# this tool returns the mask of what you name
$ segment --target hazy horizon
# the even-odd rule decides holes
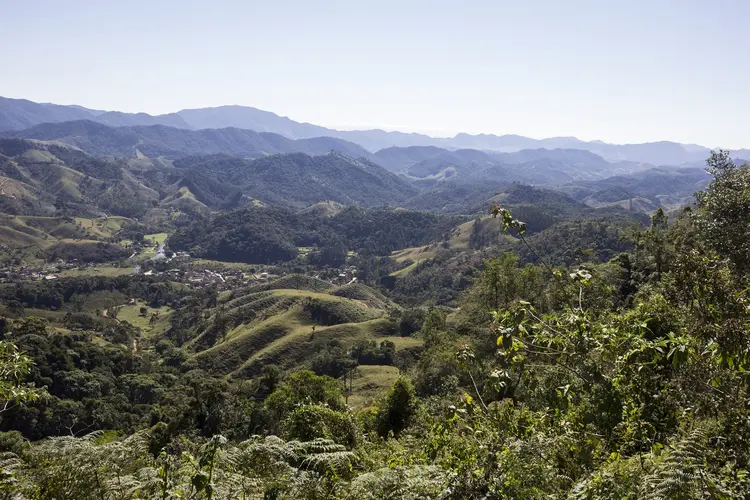
[[[744,89],[750,70],[744,62],[750,41],[742,35],[750,4],[741,0],[648,2],[540,1],[521,4],[483,1],[465,5],[424,1],[353,4],[345,2],[196,2],[134,2],[115,4],[76,0],[64,4],[44,0],[6,5],[0,24],[0,44],[13,49],[0,53],[0,95],[58,104],[75,104],[95,109],[162,114],[184,109],[236,104],[254,107],[299,121],[344,130],[380,128],[449,138],[458,133],[515,134],[535,138],[567,136],[619,144],[667,141],[737,149],[750,147],[744,116],[750,115],[750,94]]]

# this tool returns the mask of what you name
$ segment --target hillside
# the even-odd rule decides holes
[[[177,158],[193,155],[222,153],[242,157],[258,157],[280,153],[301,152],[316,155],[335,150],[354,157],[369,156],[367,151],[353,143],[330,137],[320,137],[298,140],[292,140],[278,134],[258,132],[234,128],[187,130],[164,125],[134,126],[108,126],[89,119],[58,123],[44,123],[18,132],[6,132],[4,135],[19,138],[62,142],[82,149],[91,154],[102,156],[110,155],[130,158],[143,157],[154,158],[158,157]]]
[[[365,285],[334,287],[325,282],[298,278],[291,275],[267,284],[234,291],[223,300],[215,310],[209,311],[207,320],[195,331],[186,334],[194,338],[190,341],[198,366],[211,373],[246,378],[260,373],[262,367],[271,364],[287,369],[302,365],[329,342],[334,341],[341,347],[350,346],[357,342],[391,336],[396,333],[396,326],[386,318],[389,310],[397,308],[391,301]],[[295,288],[283,288],[291,284]]]
[[[62,144],[12,139],[0,139],[0,176],[10,180],[4,180],[0,198],[6,212],[27,215],[49,215],[60,212],[70,215],[97,216],[106,213],[128,217],[142,216],[150,206],[160,198],[158,193],[131,175],[123,164],[104,160],[90,156],[80,150]]]
[[[529,184],[561,193],[592,208],[619,208],[630,212],[650,214],[659,207],[669,211],[692,204],[692,195],[705,186],[709,177],[704,168],[677,168],[673,167],[651,168],[626,174],[606,175],[612,172],[602,170],[601,177],[591,179],[589,175],[583,175],[578,179],[573,179],[561,170],[571,171],[576,166],[566,164],[557,171],[557,182],[546,185],[536,182],[514,181],[514,184]],[[495,194],[508,189],[514,189],[510,181],[514,178],[512,171],[504,176],[499,175],[490,179],[462,181],[457,174],[442,181],[424,179],[413,181],[416,185],[424,187],[420,193],[405,204],[407,208],[418,210],[431,210],[447,213],[474,213],[482,211]],[[556,163],[551,160],[543,159],[528,163],[508,166],[535,180],[544,179],[551,180],[553,170],[546,170]],[[503,172],[503,167],[484,171],[498,173]],[[616,173],[616,165],[610,164]],[[592,171],[583,169],[583,173]]]
[[[299,253],[299,248],[314,247],[355,251],[367,255],[387,255],[394,250],[405,247],[421,245],[438,240],[463,218],[388,208],[366,209],[350,206],[329,217],[321,217],[315,213],[295,212],[279,207],[248,206],[238,210],[216,214],[209,218],[199,219],[178,229],[168,240],[171,249],[190,251],[196,256],[229,262],[243,262],[251,264],[262,264],[295,260]]]
[[[336,153],[313,156],[301,153],[270,156],[254,160],[249,160],[223,155],[208,157],[193,157],[175,162],[175,166],[182,170],[208,175],[219,182],[237,187],[247,195],[266,203],[284,203],[301,207],[320,201],[329,200],[344,204],[359,203],[366,206],[400,204],[417,193],[417,189],[402,179],[375,164],[362,159],[358,160]]]
[[[126,159],[94,157],[75,147],[58,142],[12,139],[0,139],[0,209],[8,213],[32,215],[52,215],[59,213],[84,216],[119,215],[130,217],[142,217],[156,207],[175,209],[189,214],[231,209],[251,203],[265,203],[287,205],[301,208],[322,201],[344,204],[361,204],[367,206],[400,205],[417,194],[418,189],[400,177],[364,159],[357,160],[335,152],[313,157],[303,153],[273,155],[253,160],[225,155],[183,157],[175,162],[142,157]],[[101,129],[105,135],[124,131],[88,122],[77,122],[87,130]],[[318,140],[300,141],[315,149]],[[80,145],[91,146],[86,141],[76,140]]]
[[[105,219],[94,219],[66,217],[54,217],[22,215],[11,215],[0,213],[0,260],[5,262],[18,259],[27,264],[37,261],[75,260],[81,263],[93,263],[110,262],[128,258],[132,253],[120,245],[106,242],[118,232],[123,225],[132,221],[122,217],[113,217]]]
[[[656,168],[626,176],[614,176],[595,181],[576,182],[558,189],[594,208],[617,205],[629,210],[649,212],[659,207],[670,210],[686,206],[693,202],[693,195],[707,185],[711,177],[703,168],[688,168],[678,169]]]
[[[648,164],[621,161],[611,162],[598,155],[585,150],[571,149],[525,149],[510,153],[496,153],[474,149],[449,150],[435,147],[420,147],[400,148],[392,147],[376,152],[374,156],[378,162],[395,172],[399,172],[423,185],[432,185],[449,180],[454,182],[471,183],[491,181],[503,184],[515,182],[556,185],[578,180],[590,180],[603,178],[618,174],[628,174],[651,168]]]

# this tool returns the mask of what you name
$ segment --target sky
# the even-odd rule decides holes
[[[79,104],[90,108],[155,114],[228,104],[253,106],[298,120],[341,129],[376,128],[450,136],[458,132],[526,135],[535,138],[567,136],[618,143],[670,140],[713,147],[750,148],[750,0],[397,0],[220,0],[204,1],[0,0],[0,96],[63,104]]]

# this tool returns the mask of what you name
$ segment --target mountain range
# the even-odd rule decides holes
[[[573,137],[559,137],[543,139],[534,139],[517,135],[467,134],[461,133],[451,138],[437,138],[421,134],[372,130],[343,131],[295,121],[270,112],[243,106],[223,106],[211,108],[189,109],[162,115],[95,110],[73,105],[67,106],[0,97],[0,131],[18,131],[41,124],[81,120],[87,120],[115,127],[130,127],[160,125],[180,129],[195,130],[232,128],[277,134],[290,139],[308,139],[316,137],[331,137],[354,143],[371,152],[391,147],[434,146],[450,150],[469,149],[497,152],[512,152],[528,149],[572,149],[589,151],[613,162],[627,161],[657,165],[676,165],[703,161],[709,154],[709,148],[697,145],[663,141],[649,143],[616,145],[597,141],[586,142]],[[750,159],[750,149],[733,151],[733,156]]]
[[[471,149],[451,150],[434,146],[389,147],[372,153],[355,143],[332,137],[318,137],[303,139],[290,139],[279,134],[234,128],[187,130],[163,125],[109,126],[90,120],[77,120],[57,123],[43,123],[21,131],[6,131],[0,135],[19,139],[49,141],[71,145],[97,156],[108,156],[120,158],[159,158],[173,160],[188,156],[222,154],[240,158],[261,158],[280,153],[303,153],[315,156],[335,151],[349,157],[377,164],[422,186],[431,186],[445,181],[460,182],[484,182],[491,181],[504,185],[514,182],[530,184],[559,185],[574,181],[602,179],[610,176],[627,174],[653,168],[651,164],[625,161],[611,162],[589,151],[573,149],[535,149],[504,153]]]
[[[25,130],[2,133],[7,137],[61,142],[80,148],[93,155],[125,157],[162,157],[173,159],[192,155],[221,153],[236,156],[254,158],[281,153],[299,152],[316,155],[335,150],[352,157],[369,157],[371,153],[356,144],[330,137],[317,137],[293,140],[278,134],[233,128],[190,130],[161,125],[108,126],[91,120],[43,123]]]
[[[291,139],[278,134],[233,128],[189,130],[160,125],[108,126],[88,119],[54,123],[44,123],[25,130],[2,133],[5,154],[18,168],[6,166],[4,176],[14,180],[6,184],[6,190],[14,187],[20,194],[6,211],[12,213],[49,213],[55,208],[72,213],[140,213],[144,203],[190,212],[233,208],[253,201],[299,207],[326,200],[347,204],[380,205],[388,204],[448,212],[472,213],[496,191],[514,183],[555,187],[582,202],[595,207],[618,206],[630,211],[649,212],[660,206],[670,210],[689,202],[693,193],[704,186],[709,177],[701,167],[692,168],[690,176],[678,175],[678,166],[661,167],[632,161],[609,161],[589,151],[574,149],[527,149],[508,153],[467,149],[451,150],[434,146],[390,147],[371,153],[357,144],[331,137]],[[86,166],[96,160],[103,166],[85,173],[97,181],[81,192],[77,165],[60,158],[63,151],[87,153]],[[134,205],[113,194],[113,188],[131,194]],[[26,145],[13,154],[12,144]],[[157,194],[144,192],[141,187],[153,188]],[[65,152],[64,158],[81,159]],[[139,185],[122,181],[133,178]]]
[[[230,209],[249,204],[276,204],[302,208],[322,200],[367,206],[402,205],[419,192],[418,188],[399,176],[364,159],[356,159],[334,152],[313,156],[300,152],[272,155],[256,159],[240,158],[224,154],[184,156],[176,161],[144,158],[99,158],[67,144],[21,139],[0,139],[0,213],[23,215],[64,215],[94,217],[106,214],[140,218],[155,209],[191,213]]]

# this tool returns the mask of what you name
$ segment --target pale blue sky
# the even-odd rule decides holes
[[[185,108],[238,104],[257,107],[299,120],[339,128],[383,128],[451,135],[457,132],[514,133],[538,138],[564,135],[619,143],[670,140],[736,148],[750,145],[750,0],[544,0],[430,1],[216,0],[212,1],[0,0],[0,96],[135,112],[164,113]]]

